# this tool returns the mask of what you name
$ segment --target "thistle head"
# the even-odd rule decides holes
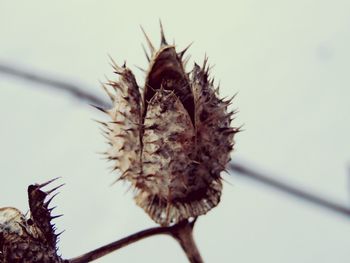
[[[153,220],[162,225],[167,225],[204,214],[217,205],[220,200],[222,185],[220,174],[224,169],[230,158],[230,153],[233,148],[233,138],[238,129],[230,126],[233,112],[226,112],[231,101],[218,98],[218,87],[214,87],[214,81],[209,76],[209,68],[206,57],[202,66],[195,64],[191,72],[186,72],[185,65],[187,61],[184,57],[187,48],[178,52],[174,46],[167,43],[161,25],[161,41],[160,48],[156,49],[145,33],[146,38],[151,54],[145,53],[149,63],[142,95],[131,70],[127,68],[125,64],[121,67],[113,62],[114,72],[120,76],[118,81],[109,81],[104,87],[113,103],[112,109],[104,110],[111,118],[110,122],[103,123],[110,147],[106,154],[108,159],[114,161],[114,168],[120,172],[119,180],[129,181],[135,190],[135,202],[146,211]]]

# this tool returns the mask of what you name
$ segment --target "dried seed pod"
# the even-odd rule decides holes
[[[135,190],[135,202],[146,211],[153,220],[163,225],[167,225],[204,214],[219,203],[222,187],[220,175],[230,158],[230,153],[233,148],[233,137],[240,129],[230,127],[232,113],[227,113],[227,109],[230,102],[218,98],[218,90],[208,76],[209,67],[206,58],[202,67],[196,64],[191,72],[186,73],[184,54],[188,48],[178,53],[173,45],[168,45],[161,26],[161,46],[157,51],[145,33],[147,42],[152,55],[145,54],[150,63],[141,100],[140,90],[132,73],[126,66],[120,67],[113,63],[114,71],[121,76],[118,81],[111,81],[107,83],[111,87],[103,86],[113,102],[112,110],[103,110],[110,115],[112,121],[104,123],[106,135],[111,146],[106,154],[109,160],[115,160],[115,167],[121,174],[120,179],[129,181]]]
[[[28,218],[17,209],[10,207],[0,208],[0,263],[61,263],[65,262],[57,253],[56,242],[59,235],[55,233],[55,228],[51,221],[58,216],[51,216],[52,208],[48,207],[53,197],[46,201],[47,196],[58,188],[45,192],[40,189],[52,182],[52,181],[39,185],[30,185],[28,188],[28,195],[30,210],[30,217]]]

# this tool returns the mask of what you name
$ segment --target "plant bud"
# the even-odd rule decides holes
[[[214,86],[214,81],[208,77],[209,67],[205,58],[202,68],[196,64],[190,72],[185,71],[186,60],[183,56],[187,49],[177,52],[174,46],[167,43],[161,26],[161,45],[157,51],[145,33],[151,55],[146,54],[149,64],[142,96],[132,72],[125,65],[121,67],[113,62],[114,72],[120,75],[119,81],[109,81],[104,87],[113,103],[113,108],[104,111],[112,118],[111,122],[103,123],[110,147],[106,154],[108,159],[114,161],[114,168],[120,172],[119,180],[129,181],[135,191],[135,202],[146,211],[154,221],[162,225],[167,225],[204,214],[219,203],[222,189],[221,174],[230,158],[230,153],[233,148],[233,137],[240,129],[230,127],[233,112],[228,113],[227,110],[230,100],[218,99],[218,88]]]

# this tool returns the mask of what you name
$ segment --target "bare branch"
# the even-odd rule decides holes
[[[264,185],[271,187],[298,199],[302,201],[305,201],[318,206],[327,210],[333,212],[343,215],[349,218],[350,216],[350,209],[342,205],[324,198],[315,194],[311,193],[307,191],[291,185],[272,177],[256,171],[241,164],[231,162],[228,167],[228,168],[232,173],[246,177],[261,183]]]
[[[0,63],[0,73],[6,74],[18,78],[35,83],[36,83],[59,90],[66,92],[73,97],[81,101],[85,101],[89,104],[105,107],[109,105],[106,101],[94,95],[87,91],[87,88],[83,88],[78,85],[56,79],[49,77],[44,77],[44,74],[36,74],[32,72],[20,69],[18,67],[6,65]]]
[[[185,220],[173,226],[165,227],[156,227],[141,231],[106,245],[84,254],[78,257],[71,259],[67,260],[67,263],[84,263],[93,261],[126,246],[145,238],[155,235],[164,234],[172,236],[179,242],[191,263],[203,263],[192,237],[189,241],[184,239],[187,237],[192,236],[192,230],[194,226],[195,221],[191,222]]]

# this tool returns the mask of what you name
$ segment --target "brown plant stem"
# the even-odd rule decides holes
[[[180,244],[186,254],[188,258],[191,263],[204,263],[195,244],[193,239],[192,232],[195,221],[191,222],[185,220],[173,226],[165,227],[158,227],[152,228],[138,232],[116,241],[86,253],[78,257],[66,260],[65,262],[70,263],[85,263],[93,261],[117,250],[142,239],[155,235],[162,234],[166,234],[171,236],[175,238]]]
[[[186,255],[191,263],[204,263],[199,251],[194,240],[193,233],[193,225],[191,225],[187,223],[180,228],[179,228],[171,234],[179,243],[186,254]]]

